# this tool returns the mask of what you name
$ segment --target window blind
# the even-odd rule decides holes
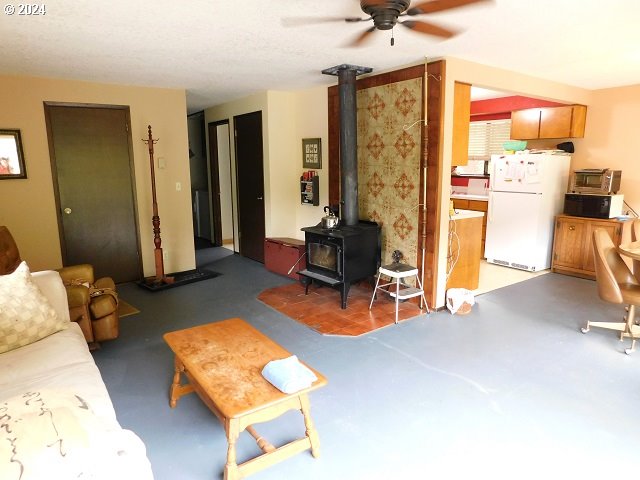
[[[491,154],[499,154],[503,153],[503,144],[510,139],[510,135],[511,119],[506,119],[502,120],[497,120],[474,122],[470,122],[469,139],[469,160],[490,160]]]

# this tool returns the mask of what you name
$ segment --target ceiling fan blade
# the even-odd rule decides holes
[[[344,21],[351,23],[356,22],[372,20],[372,17],[346,17],[348,18],[344,18]]]
[[[408,21],[398,22],[405,27],[417,32],[425,34],[432,35],[444,38],[449,38],[459,33],[424,21],[420,21],[406,20]]]
[[[350,43],[346,46],[351,47],[355,47],[359,46],[368,38],[370,34],[376,30],[375,26],[372,27],[364,31]]]
[[[336,22],[356,22],[370,19],[369,18],[347,17],[349,18],[339,17],[323,17],[303,16],[301,17],[287,17],[281,19],[281,24],[286,27],[304,26],[305,25],[325,23]]]
[[[464,6],[470,5],[475,3],[491,1],[493,0],[431,0],[429,1],[421,2],[410,8],[404,14],[409,15],[427,14]]]

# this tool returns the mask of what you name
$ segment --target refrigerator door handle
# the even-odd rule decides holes
[[[488,206],[488,215],[487,222],[491,224],[493,217],[493,191],[491,190],[489,191]]]

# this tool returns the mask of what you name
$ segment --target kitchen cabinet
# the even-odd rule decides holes
[[[595,228],[605,229],[612,239],[615,245],[620,245],[623,238],[627,238],[630,234],[630,227],[632,222],[614,219],[597,219],[564,215],[558,215],[556,219],[552,259],[552,271],[555,272],[584,278],[595,279],[594,256],[592,242],[592,234]]]
[[[584,134],[586,119],[586,106],[580,105],[568,105],[566,106],[537,108],[513,111],[511,115],[511,138],[524,140],[535,139],[578,138],[582,138]]]
[[[471,102],[470,98],[471,92],[471,85],[466,83],[454,82],[454,89],[453,124],[452,147],[452,166],[462,166],[467,165],[469,153],[469,140],[470,110]]]
[[[485,215],[480,212],[465,210],[461,210],[452,217],[450,225],[451,245],[449,254],[447,271],[449,275],[446,284],[446,288],[465,288],[473,291],[478,288],[479,280],[480,256],[480,242],[482,227],[482,219]]]
[[[488,201],[463,199],[453,198],[454,205],[454,209],[459,210],[468,210],[484,212],[482,220],[481,241],[480,258],[485,258],[484,253],[485,249],[486,227],[487,221]]]

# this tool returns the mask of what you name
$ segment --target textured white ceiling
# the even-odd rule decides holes
[[[293,90],[334,83],[336,78],[322,75],[321,69],[344,63],[373,67],[376,72],[437,57],[452,56],[590,89],[640,84],[640,0],[500,0],[421,17],[463,31],[460,35],[445,41],[415,33],[401,27],[394,28],[395,46],[389,46],[390,33],[377,31],[363,47],[345,48],[347,43],[371,24],[365,23],[326,22],[294,27],[283,27],[283,19],[304,16],[331,17],[363,16],[357,0],[261,0],[225,1],[111,0],[107,2],[67,0],[47,0],[45,16],[0,15],[0,73],[65,78],[111,83],[180,88],[186,88],[189,112],[195,111],[266,89]]]

